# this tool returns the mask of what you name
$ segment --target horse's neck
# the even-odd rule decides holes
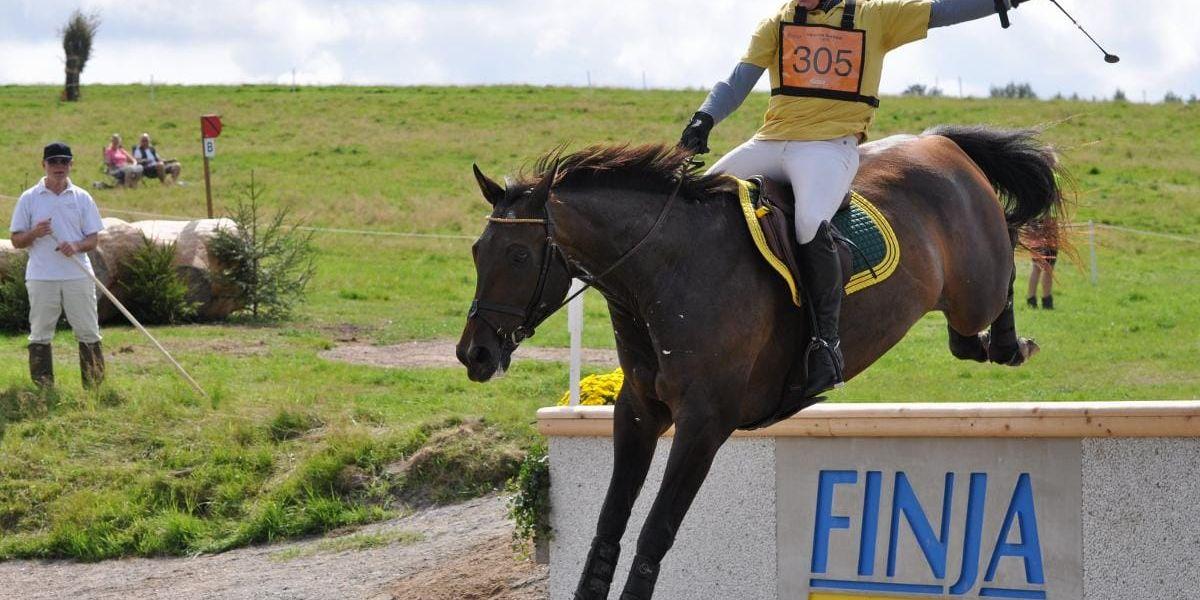
[[[637,191],[599,188],[556,192],[550,208],[555,223],[556,241],[567,256],[593,275],[599,275],[619,261],[650,232],[668,198],[667,194]],[[645,252],[652,251],[652,247],[671,241],[664,239],[648,239],[636,250],[636,255],[628,257],[622,264],[621,271],[628,271],[627,265],[636,264]],[[650,237],[658,236],[660,232],[653,232]]]

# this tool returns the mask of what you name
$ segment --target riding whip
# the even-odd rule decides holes
[[[170,354],[140,323],[95,275],[77,257],[72,256],[70,261],[91,278],[95,284],[103,293],[136,328],[144,334],[169,361],[181,375],[202,398],[207,398],[207,396],[198,384]],[[50,236],[57,244],[61,243],[52,232]]]

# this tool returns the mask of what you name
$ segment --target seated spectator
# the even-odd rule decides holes
[[[128,187],[135,187],[142,176],[143,168],[123,146],[120,135],[113,134],[109,146],[104,149],[104,160],[107,173],[116,179],[118,184]]]
[[[143,176],[150,178],[157,178],[165,185],[170,177],[172,182],[177,182],[181,171],[181,164],[176,160],[165,160],[160,157],[151,142],[149,133],[142,133],[138,146],[133,149],[133,156],[143,168]]]

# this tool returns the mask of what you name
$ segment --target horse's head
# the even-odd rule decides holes
[[[523,339],[533,335],[535,327],[559,307],[569,288],[570,276],[565,262],[553,244],[552,227],[546,206],[556,171],[551,169],[535,184],[518,184],[509,180],[503,188],[474,167],[474,174],[484,197],[494,207],[484,231],[472,248],[477,277],[476,291],[456,353],[460,362],[466,366],[470,380],[481,382],[489,380],[498,370],[502,372],[508,367],[512,353]]]

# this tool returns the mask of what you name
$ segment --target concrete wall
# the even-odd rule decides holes
[[[1200,403],[1162,404],[1165,437],[1151,437],[1155,417],[1147,404],[1135,407],[1128,417],[1081,408],[1077,422],[1054,430],[1072,435],[1030,436],[1018,417],[1006,424],[952,426],[955,437],[898,437],[888,437],[878,423],[791,424],[725,443],[663,566],[655,599],[822,600],[834,598],[972,598],[989,597],[1103,600],[1119,598],[1200,599],[1200,418]],[[571,414],[591,422],[546,423],[565,415],[560,408],[553,418],[539,420],[539,427],[550,437],[552,514],[551,599],[569,600],[577,583],[611,472],[611,437],[602,434],[605,413],[590,409]],[[657,490],[671,437],[661,442],[622,544],[622,554],[611,597],[618,596],[636,547],[637,534]],[[920,429],[904,419],[920,418],[908,404],[894,417],[896,432]],[[877,419],[852,407],[840,412],[825,410],[828,419]],[[962,435],[978,429],[1014,431],[1022,437]],[[1040,407],[1028,407],[1037,416],[1029,427],[1047,432]],[[1098,420],[1112,437],[1088,437]],[[828,432],[859,431],[837,440]],[[996,418],[982,412],[971,419]]]

